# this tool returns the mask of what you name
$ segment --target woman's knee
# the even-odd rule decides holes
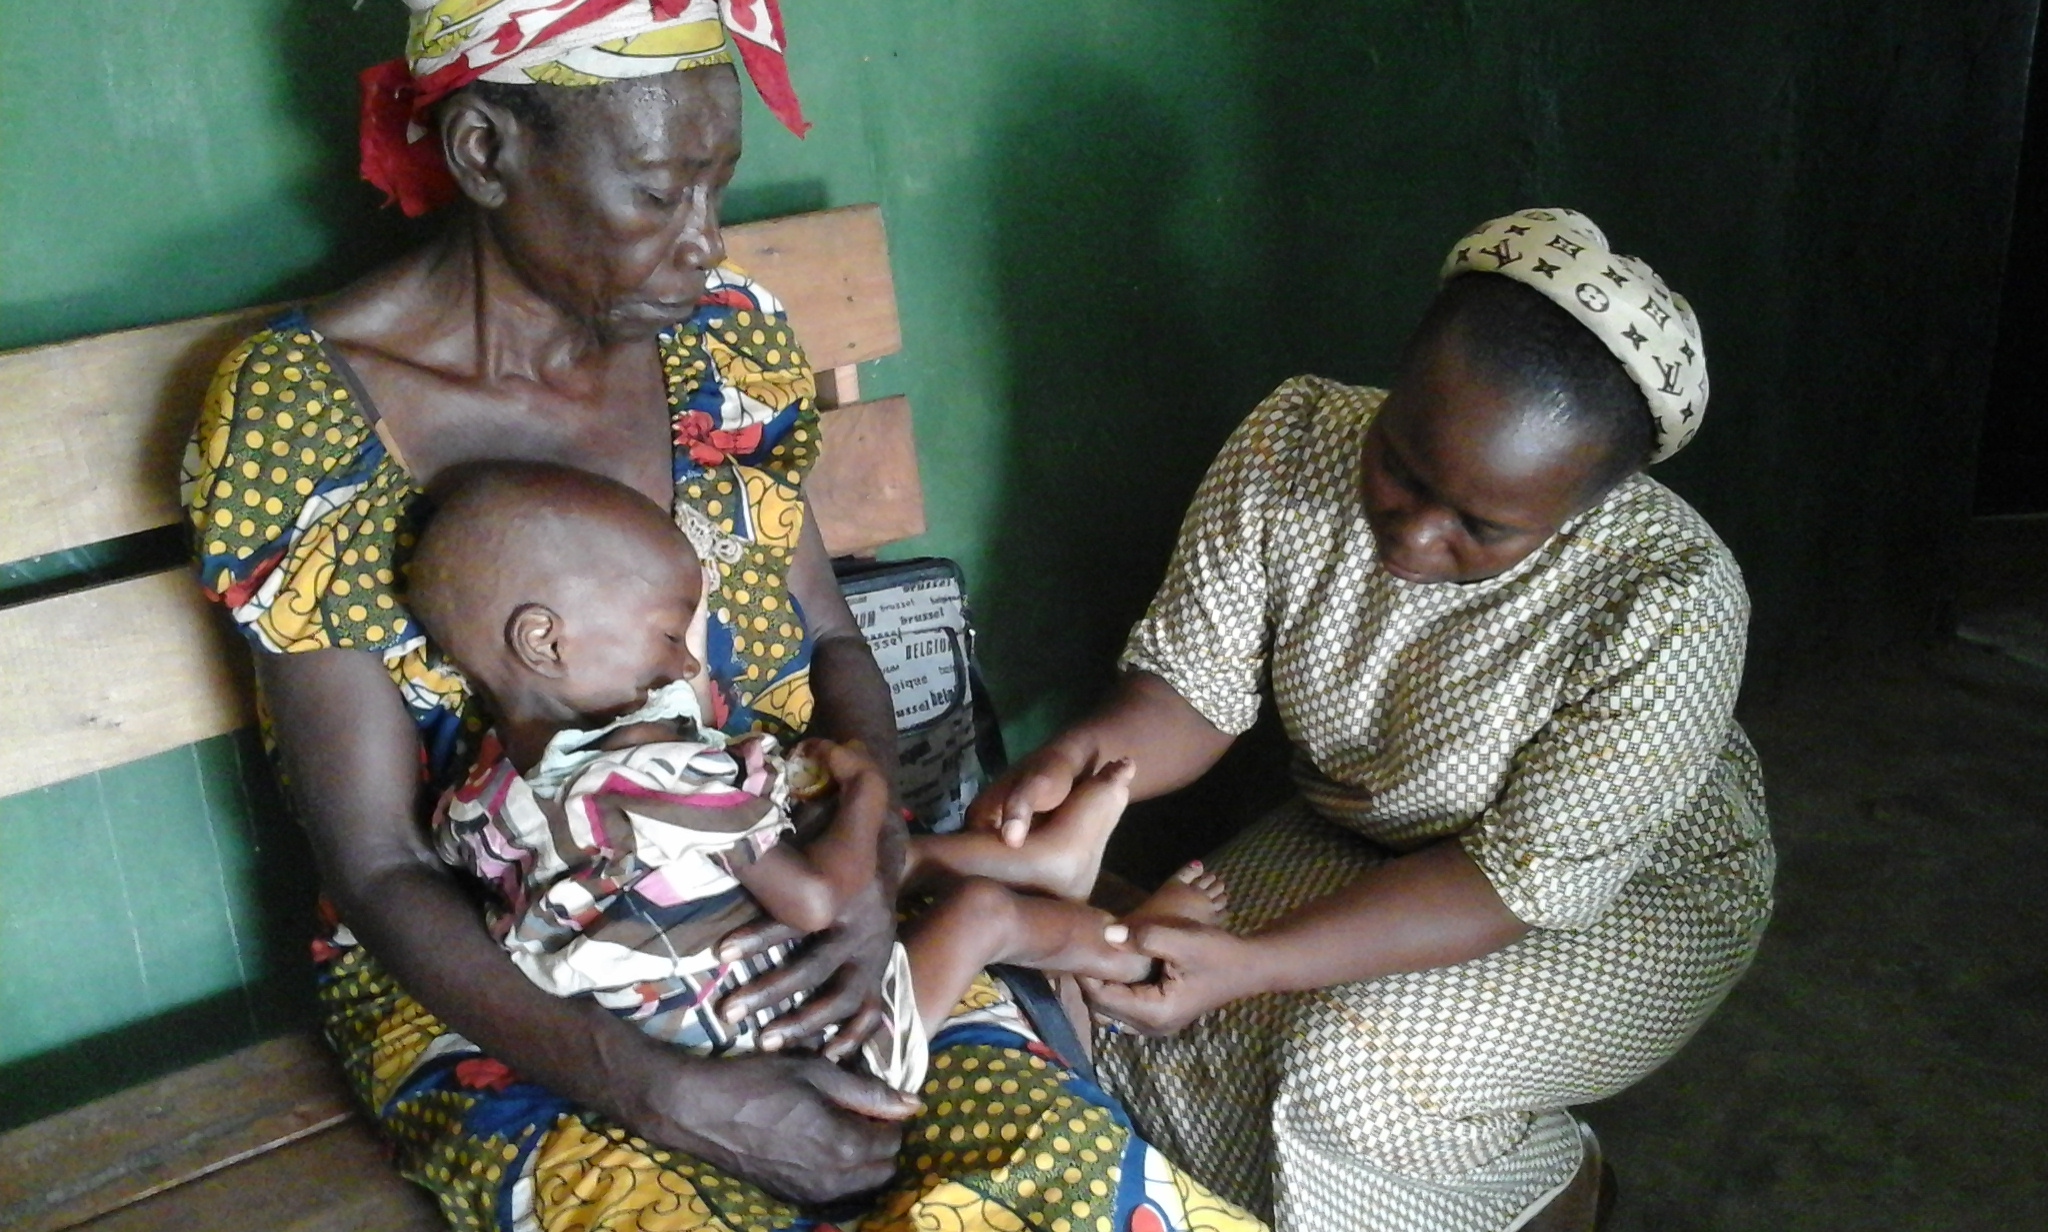
[[[1513,1147],[1536,1103],[1515,1100],[1495,1103],[1476,1094],[1498,1084],[1487,1059],[1450,1048],[1432,1049],[1430,1040],[1392,1029],[1369,999],[1340,990],[1300,998],[1280,1051],[1280,1081],[1273,1107],[1275,1133],[1326,1155],[1357,1160],[1386,1171],[1415,1177],[1450,1178],[1473,1170]]]

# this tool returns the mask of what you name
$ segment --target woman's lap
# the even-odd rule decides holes
[[[928,1110],[908,1126],[898,1183],[865,1207],[804,1213],[742,1180],[680,1153],[661,1151],[511,1073],[445,1028],[414,1001],[358,946],[331,953],[322,965],[320,993],[326,1029],[354,1088],[396,1147],[401,1171],[433,1192],[454,1227],[490,1229],[597,1228],[654,1232],[740,1232],[834,1227],[833,1219],[884,1216],[874,1228],[943,1226],[967,1232],[1028,1227],[1238,1231],[1259,1225],[1194,1183],[1132,1132],[1121,1108],[1039,1042],[990,980],[980,983],[933,1042],[932,1067],[923,1094]]]
[[[1739,935],[1673,892],[1635,885],[1600,924],[1579,932],[1542,931],[1477,962],[1300,995],[1254,998],[1209,1015],[1172,1040],[1104,1037],[1096,1058],[1106,1084],[1130,1106],[1140,1130],[1205,1183],[1257,1211],[1384,1207],[1404,1181],[1456,1190],[1464,1177],[1498,1193],[1467,1205],[1502,1209],[1545,1188],[1545,1179],[1577,1165],[1577,1140],[1549,1110],[1602,1098],[1631,1084],[1675,1052],[1733,984],[1754,951],[1754,934]],[[1304,900],[1330,891],[1386,857],[1378,848],[1313,815],[1298,801],[1263,819],[1208,861],[1230,885],[1234,928],[1253,928]],[[1457,1227],[1446,1207],[1418,1213],[1417,1226]]]

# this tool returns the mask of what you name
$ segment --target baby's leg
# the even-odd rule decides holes
[[[1086,900],[1097,878],[1107,841],[1128,803],[1133,766],[1119,759],[1077,783],[1062,805],[1037,819],[1021,848],[1008,847],[996,834],[979,831],[913,838],[905,881],[907,887],[959,877],[981,877],[1066,898]]]
[[[1021,894],[985,877],[964,877],[942,888],[933,906],[906,929],[903,941],[908,953],[919,1011],[929,1032],[937,1032],[981,969],[992,963],[1005,963],[1120,982],[1142,981],[1150,976],[1153,960],[1107,941],[1104,934],[1115,918],[1085,904]]]

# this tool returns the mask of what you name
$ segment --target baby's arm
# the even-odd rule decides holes
[[[790,842],[780,842],[753,856],[751,840],[742,839],[714,858],[759,902],[761,908],[776,920],[805,932],[820,931],[831,924],[846,893],[842,878],[836,878],[823,871],[815,854],[834,833],[829,828],[808,853]],[[756,808],[703,806],[682,801],[603,795],[597,798],[613,823],[629,823],[631,813],[701,832],[728,831],[742,834],[763,816]],[[873,859],[870,853],[867,876],[873,876]],[[773,807],[763,799],[761,808]],[[550,805],[558,813],[560,805]]]
[[[734,876],[775,920],[806,933],[821,931],[833,923],[848,894],[842,885],[815,865],[814,852],[808,852],[786,841],[766,850],[756,861],[730,869]]]
[[[863,772],[857,754],[839,745],[814,740],[801,746],[792,763],[805,756],[821,763],[831,782],[838,785],[841,794],[828,825],[804,847],[787,841],[772,847],[751,864],[731,869],[736,879],[758,899],[771,916],[793,928],[812,933],[830,927],[848,901],[871,884],[875,876],[881,826],[888,816],[887,801],[872,802],[863,797],[887,790],[879,775]]]
[[[852,751],[825,742],[806,742],[802,750],[823,773],[823,783],[839,785],[840,797],[823,829],[805,846],[782,841],[755,856],[750,840],[737,841],[720,862],[776,921],[808,933],[830,928],[848,900],[871,884],[875,876],[881,824],[887,817],[886,799],[877,806],[869,798],[887,790],[883,780]],[[629,834],[634,813],[696,832],[728,832],[738,836],[753,830],[774,805],[763,797],[741,805],[704,805],[685,799],[601,791],[590,797],[605,813],[613,834]],[[802,773],[802,759],[791,757],[792,772]]]

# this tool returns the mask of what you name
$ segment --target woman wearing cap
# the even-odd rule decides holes
[[[1690,439],[1707,401],[1707,376],[1693,311],[1641,261],[1615,254],[1585,216],[1556,208],[1508,215],[1460,239],[1387,393],[1306,377],[1286,382],[1233,433],[1197,493],[1164,583],[1125,649],[1123,680],[1107,703],[1016,767],[977,803],[977,821],[1016,834],[1096,765],[1132,758],[1140,796],[1170,791],[1202,774],[1258,716],[1265,677],[1292,745],[1300,797],[1239,835],[1210,861],[1232,896],[1230,927],[1138,926],[1132,942],[1162,961],[1154,984],[1091,989],[1106,1030],[1097,1061],[1140,1129],[1208,1185],[1286,1228],[1485,1229],[1590,1226],[1600,1170],[1597,1147],[1565,1108],[1616,1093],[1674,1054],[1748,966],[1769,913],[1773,861],[1755,756],[1733,718],[1750,608],[1730,552],[1681,498],[1640,472]]]
[[[1040,1042],[994,982],[979,984],[956,1031],[933,1040],[934,1090],[981,1084],[969,1096],[918,1101],[834,1063],[874,1029],[878,985],[893,944],[893,885],[879,883],[780,972],[750,981],[718,1009],[768,1017],[796,992],[811,996],[761,1037],[826,1046],[711,1060],[689,1057],[585,1000],[558,999],[532,986],[485,931],[476,899],[430,854],[419,811],[474,758],[477,713],[467,685],[407,614],[402,571],[438,479],[469,460],[549,459],[617,478],[670,508],[720,573],[701,654],[714,681],[714,719],[723,729],[862,740],[880,756],[894,748],[888,693],[837,589],[801,489],[819,447],[812,375],[773,295],[720,263],[719,199],[739,156],[739,95],[726,26],[770,108],[801,132],[769,0],[411,0],[407,57],[364,73],[363,171],[411,214],[455,205],[439,238],[360,282],[251,336],[222,362],[186,461],[186,487],[203,583],[254,644],[269,724],[337,918],[316,945],[324,1026],[358,1094],[398,1149],[399,1162],[460,1228],[732,1229],[819,1227],[787,1198],[826,1200],[888,1184],[882,1208],[919,1226],[1000,1227],[1082,1218],[1167,1229],[1256,1227],[1172,1168]],[[771,927],[727,940],[733,962],[784,938]],[[858,792],[840,794],[886,808],[887,788]]]

